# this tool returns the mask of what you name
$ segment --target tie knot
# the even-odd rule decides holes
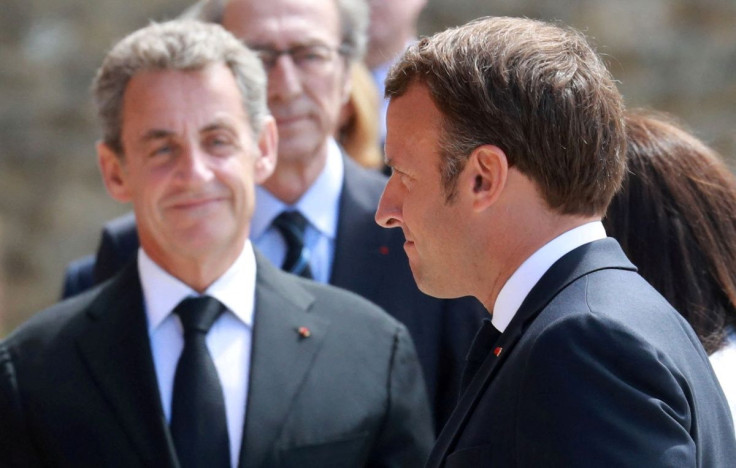
[[[206,334],[209,330],[216,319],[224,310],[224,306],[216,299],[210,296],[202,296],[198,297],[189,297],[181,301],[176,307],[173,312],[179,316],[186,334],[190,332],[200,332]]]
[[[286,237],[294,236],[299,239],[303,239],[304,233],[308,222],[304,216],[298,211],[283,211],[273,220],[273,225],[281,231]]]

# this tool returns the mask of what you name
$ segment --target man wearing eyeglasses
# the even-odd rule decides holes
[[[350,92],[350,63],[361,59],[367,40],[368,9],[365,0],[210,0],[197,3],[186,15],[220,23],[260,55],[268,74],[268,107],[276,120],[279,136],[278,161],[274,174],[256,191],[256,203],[250,237],[256,247],[275,264],[294,273],[350,290],[376,303],[406,325],[415,344],[423,369],[437,430],[441,428],[457,401],[460,376],[466,352],[485,314],[479,304],[471,299],[444,301],[431,298],[417,289],[403,249],[404,237],[400,230],[382,230],[375,224],[373,217],[386,181],[382,175],[359,167],[343,153],[333,137],[339,121],[340,111]],[[127,261],[129,245],[136,246],[133,217],[108,223],[95,267],[95,279],[99,281],[114,273]]]

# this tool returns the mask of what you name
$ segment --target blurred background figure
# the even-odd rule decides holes
[[[369,0],[370,10],[370,17],[368,46],[364,61],[371,71],[379,94],[379,141],[382,148],[386,133],[385,120],[388,100],[384,98],[384,81],[390,67],[411,42],[417,39],[417,24],[420,14],[427,4],[427,0]]]
[[[609,206],[604,222],[608,235],[616,238],[641,275],[655,287],[691,324],[707,352],[736,420],[736,217],[736,179],[716,152],[686,130],[667,115],[638,110],[627,115],[628,160],[629,170],[622,187]]]
[[[384,165],[382,149],[379,144],[379,97],[377,89],[369,71],[363,63],[357,62],[351,66],[351,73],[352,85],[347,102],[343,105],[337,139],[347,154],[359,164],[369,169],[382,169]]]

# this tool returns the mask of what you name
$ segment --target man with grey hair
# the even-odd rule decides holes
[[[278,162],[273,175],[258,188],[250,239],[273,263],[293,272],[352,291],[374,302],[407,326],[417,348],[432,405],[436,427],[440,428],[457,401],[460,376],[465,355],[483,314],[478,302],[471,299],[440,301],[421,293],[417,288],[402,249],[405,240],[402,233],[382,230],[373,221],[373,215],[386,181],[384,176],[357,166],[340,148],[333,137],[339,122],[340,112],[350,90],[350,63],[361,59],[366,44],[368,13],[366,0],[209,0],[198,4],[184,15],[221,23],[260,55],[268,71],[268,106],[276,121],[279,134]],[[120,268],[129,259],[137,244],[133,217],[112,220],[105,229],[95,268],[96,281],[101,281]]]
[[[255,185],[267,180],[276,166],[276,125],[266,106],[266,77],[258,57],[221,26],[193,21],[176,21],[146,26],[122,40],[107,55],[96,77],[94,91],[104,135],[97,148],[103,180],[113,199],[133,204],[140,246],[133,260],[106,283],[37,314],[0,344],[0,466],[161,467],[421,466],[432,443],[431,417],[418,359],[406,328],[379,308],[354,294],[282,272],[261,255],[248,239],[255,202]]]

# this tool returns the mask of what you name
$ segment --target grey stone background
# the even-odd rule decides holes
[[[95,70],[108,48],[121,37],[152,19],[161,20],[174,17],[191,3],[186,0],[148,0],[144,2],[122,2],[118,0],[0,0],[0,337],[30,315],[58,300],[65,266],[70,260],[95,250],[101,224],[129,209],[112,201],[104,191],[96,165],[94,144],[99,135],[88,91]],[[647,106],[671,112],[731,161],[736,151],[736,0],[430,0],[420,20],[420,34],[428,34],[479,16],[494,15],[523,16],[564,22],[585,31],[605,56],[629,106]]]

